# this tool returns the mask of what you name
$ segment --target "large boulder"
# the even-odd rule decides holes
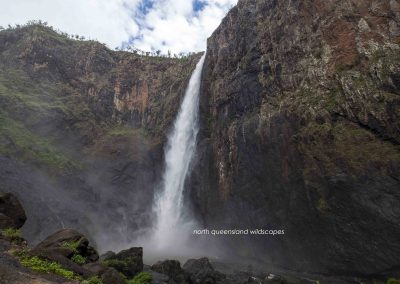
[[[17,229],[21,228],[24,224],[27,218],[24,209],[19,201],[16,196],[10,193],[0,193],[0,229],[14,228]]]
[[[74,230],[70,229],[63,229],[49,236],[30,251],[30,255],[35,256],[57,262],[58,263],[65,268],[74,272],[86,278],[96,275],[98,273],[81,265],[84,263],[77,262],[74,258],[79,255],[83,262],[90,263],[98,260],[99,256],[95,249],[89,245],[89,241],[85,236]]]
[[[221,283],[225,280],[226,276],[218,271],[215,271],[213,267],[207,258],[202,258],[198,259],[189,259],[183,266],[185,273],[187,282],[192,284],[197,283],[203,283],[212,284]]]
[[[102,263],[110,267],[114,268],[118,271],[122,273],[128,278],[132,278],[138,273],[143,271],[143,247],[134,247],[129,249],[122,251],[103,260]]]
[[[155,264],[151,266],[151,270],[168,276],[175,282],[179,284],[182,283],[186,283],[185,279],[185,275],[183,269],[182,269],[179,261],[175,260],[167,260],[163,261],[160,261]]]
[[[87,262],[94,262],[98,260],[99,256],[97,252],[94,248],[89,245],[89,240],[85,236],[78,232],[74,230],[70,229],[63,229],[53,234],[48,237],[43,241],[33,248],[32,254],[37,255],[49,255],[58,254],[71,259],[74,255],[78,254],[85,258]]]

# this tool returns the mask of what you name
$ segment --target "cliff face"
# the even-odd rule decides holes
[[[192,70],[199,59],[198,55],[180,59],[141,56],[126,52],[111,51],[95,41],[75,41],[57,33],[46,27],[36,25],[0,31],[0,190],[16,192],[25,205],[30,217],[25,228],[28,238],[35,241],[64,226],[74,227],[90,234],[105,248],[112,245],[109,240],[102,240],[101,235],[107,235],[121,246],[135,232],[149,224],[149,214],[154,190],[160,177],[163,160],[163,143],[167,132],[175,116]]]
[[[310,271],[371,274],[399,267],[400,201],[400,17],[400,2],[395,0],[375,1],[330,0],[280,1],[240,0],[209,39],[203,79],[201,105],[202,127],[196,169],[191,179],[194,188],[193,199],[207,227],[258,228],[285,229],[285,236],[279,236],[229,240],[241,256],[269,258],[272,262],[288,267]]]

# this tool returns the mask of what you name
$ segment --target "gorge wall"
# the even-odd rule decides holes
[[[395,0],[376,1],[328,0],[282,1],[240,0],[209,39],[203,81],[201,101],[202,128],[196,169],[191,178],[193,200],[207,226],[221,228],[256,228],[285,229],[285,236],[252,238],[231,238],[226,240],[238,255],[265,260],[292,269],[330,273],[345,273],[374,274],[399,267],[400,206],[400,66],[400,3]]]

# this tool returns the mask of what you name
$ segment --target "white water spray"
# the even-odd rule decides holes
[[[192,232],[195,222],[186,214],[183,199],[184,184],[195,152],[196,140],[198,132],[199,98],[201,79],[201,75],[205,57],[205,53],[201,58],[192,74],[182,103],[172,131],[168,138],[168,142],[165,153],[165,171],[163,175],[163,189],[155,199],[154,209],[157,217],[152,239],[152,250],[155,249],[158,255],[171,256],[171,253],[180,254]],[[180,252],[175,250],[179,248]]]

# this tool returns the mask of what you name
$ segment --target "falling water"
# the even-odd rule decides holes
[[[192,229],[195,224],[193,220],[186,215],[183,199],[184,184],[194,155],[198,130],[199,95],[202,69],[204,63],[205,55],[203,55],[192,74],[182,103],[172,131],[168,138],[168,143],[165,152],[165,171],[163,175],[163,184],[161,193],[156,196],[154,207],[157,219],[152,238],[152,243],[153,249],[156,249],[158,254],[168,254],[178,246],[181,251],[190,234]]]

